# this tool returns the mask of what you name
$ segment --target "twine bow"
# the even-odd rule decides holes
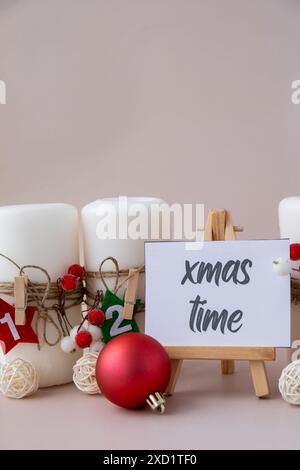
[[[51,279],[48,272],[43,268],[39,266],[35,265],[25,265],[20,268],[20,275],[25,274],[25,269],[36,269],[42,272],[45,276],[47,280],[46,282],[46,286],[43,293],[39,292],[35,287],[28,277],[28,286],[27,291],[29,296],[31,294],[33,299],[36,304],[38,315],[36,316],[35,325],[36,334],[39,340],[39,329],[40,319],[43,323],[43,338],[46,343],[50,346],[54,346],[60,341],[61,337],[61,332],[58,326],[48,312],[48,309],[45,305],[46,300],[50,289]],[[58,333],[56,340],[51,342],[47,337],[47,327],[46,329],[47,322],[51,323],[54,327]],[[38,344],[39,349],[41,344]]]
[[[86,271],[86,279],[100,279],[105,289],[109,289],[105,279],[114,278],[114,284],[112,289],[110,289],[115,295],[119,290],[119,289],[127,283],[129,279],[133,277],[136,272],[143,273],[145,272],[145,265],[134,268],[134,272],[127,269],[120,269],[119,264],[116,258],[110,256],[102,260],[99,266],[99,270],[95,272]],[[95,301],[96,297],[103,294],[101,290],[97,290],[96,295],[89,290],[87,285],[85,293],[86,295],[85,303],[89,306],[93,306]],[[103,270],[103,266],[107,261],[111,261],[115,268],[115,270],[105,271]],[[145,305],[141,303],[140,306],[139,311],[143,311]],[[93,303],[89,303],[89,298],[93,299]],[[122,278],[122,280],[119,279]]]
[[[62,337],[67,335],[72,327],[66,314],[66,310],[82,303],[83,290],[81,285],[74,291],[67,294],[63,291],[58,282],[53,283],[47,270],[40,266],[36,265],[25,265],[21,267],[13,260],[9,257],[0,253],[0,256],[8,261],[18,269],[20,276],[24,275],[26,269],[36,269],[42,272],[46,278],[46,283],[33,283],[28,276],[27,297],[27,302],[34,302],[37,309],[37,315],[35,321],[36,334],[40,342],[40,325],[42,321],[42,336],[46,344],[50,346],[54,346],[59,343]],[[14,283],[2,282],[0,285],[0,294],[9,295],[13,295]],[[52,324],[57,333],[55,340],[51,341],[47,335],[47,324]],[[58,301],[52,305],[48,306],[44,304],[52,298]],[[57,322],[49,313],[50,310],[55,311],[57,315]],[[66,306],[65,304],[66,300],[73,301]],[[39,342],[38,347],[40,350],[40,344]]]
[[[129,270],[120,270],[119,267],[118,261],[113,257],[106,257],[100,264],[99,268],[99,272],[100,278],[102,282],[106,289],[108,288],[107,283],[106,285],[105,277],[112,277],[111,272],[115,278],[115,282],[114,287],[112,292],[116,294],[121,287],[125,284],[126,284],[129,279],[133,277],[133,274],[129,274]],[[112,261],[115,266],[116,270],[115,272],[109,271],[104,272],[102,269],[105,262],[110,261],[108,260]],[[143,264],[142,266],[135,268],[134,267],[135,271],[140,273],[145,272],[145,267]],[[126,278],[119,282],[119,278],[123,276]]]
[[[114,278],[114,285],[112,289],[111,288],[112,292],[116,294],[121,287],[134,275],[129,273],[129,269],[120,269],[119,264],[116,258],[110,256],[101,261],[99,266],[99,270],[95,272],[87,271],[86,276],[87,279],[100,279],[106,289],[109,289],[105,279],[110,278]],[[107,261],[111,261],[115,265],[115,270],[105,271],[103,270],[103,266]],[[134,268],[135,272],[144,273],[145,271],[145,266],[143,265],[139,267]],[[86,290],[86,296],[95,299],[95,295],[90,292],[91,291]],[[119,283],[119,279],[125,277],[120,281]]]

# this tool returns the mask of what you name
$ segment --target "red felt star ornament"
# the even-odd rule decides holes
[[[26,321],[24,325],[15,325],[15,308],[0,298],[0,343],[2,346],[5,355],[19,343],[38,343],[38,339],[32,327],[32,322],[36,309],[35,307],[27,307],[25,313]]]

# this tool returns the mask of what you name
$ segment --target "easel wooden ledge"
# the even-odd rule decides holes
[[[180,346],[169,346],[165,348],[171,360],[172,369],[171,378],[166,393],[170,395],[174,393],[177,380],[179,376],[183,360],[187,359],[191,360],[221,360],[221,369],[223,374],[232,374],[234,371],[234,360],[249,361],[252,379],[256,396],[260,398],[265,397],[269,395],[269,385],[264,361],[274,361],[276,358],[276,352],[275,348],[269,347],[202,347],[194,346],[190,347]],[[241,227],[233,226],[230,214],[226,209],[212,210],[209,212],[207,222],[204,228],[204,241],[210,241],[235,240],[237,231],[243,231]]]

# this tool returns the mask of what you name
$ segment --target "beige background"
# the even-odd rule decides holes
[[[0,203],[65,201],[81,206],[98,197],[109,195],[155,195],[172,202],[204,202],[207,206],[226,206],[232,209],[236,222],[244,224],[249,237],[277,236],[277,203],[283,196],[299,193],[300,107],[291,103],[291,81],[300,78],[299,46],[300,42],[300,0],[0,0],[0,78],[7,82],[7,105],[0,105]]]
[[[300,78],[299,46],[300,42],[300,0],[0,0],[0,78],[7,82],[7,105],[0,105],[0,204],[60,201],[74,203],[79,207],[96,198],[109,195],[155,195],[172,202],[204,202],[207,207],[224,206],[232,209],[236,222],[245,225],[247,237],[271,237],[277,235],[277,203],[283,196],[299,193],[300,107],[291,103],[291,81]],[[115,407],[99,397],[86,397],[70,386],[41,391],[31,399],[18,402],[0,398],[0,420],[5,433],[0,433],[0,448],[219,448],[299,448],[299,410],[288,405],[279,398],[277,382],[284,361],[271,365],[272,400],[262,401],[254,399],[247,364],[240,365],[234,377],[221,377],[218,364],[185,363],[177,393],[170,403],[168,416],[159,417],[143,412],[130,413]],[[32,422],[30,432],[24,432],[24,422]]]

